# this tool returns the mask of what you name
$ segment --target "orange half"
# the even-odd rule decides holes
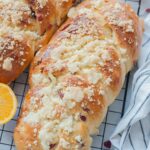
[[[0,124],[4,124],[11,120],[15,114],[17,109],[17,100],[15,95],[11,88],[7,85],[2,83],[0,83]]]

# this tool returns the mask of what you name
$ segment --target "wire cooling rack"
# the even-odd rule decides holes
[[[116,100],[109,108],[106,116],[100,127],[100,131],[99,134],[93,137],[93,143],[91,149],[94,150],[107,150],[109,149],[104,146],[104,141],[108,140],[110,136],[114,130],[117,124],[121,118],[124,113],[126,101],[126,98],[128,93],[128,89],[130,74],[128,74],[124,85],[119,95],[116,99]],[[21,108],[25,94],[28,88],[28,83],[27,85],[28,77],[28,70],[27,70],[23,72],[23,73],[16,81],[12,82],[11,86],[15,93],[18,99],[18,103],[17,112],[14,118],[8,123],[6,125],[0,126],[0,150],[16,150],[13,138],[13,132],[16,125],[16,122],[21,110]],[[142,3],[142,1],[140,0],[126,0],[127,3],[131,4],[131,5],[135,11],[139,14]]]

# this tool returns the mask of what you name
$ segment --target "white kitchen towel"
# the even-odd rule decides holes
[[[145,22],[145,29],[143,43],[142,48],[140,54],[140,58],[138,62],[138,64],[139,68],[135,74],[133,79],[130,103],[128,108],[126,112],[116,128],[113,134],[110,139],[112,143],[116,150],[150,150],[150,14],[149,14],[145,16],[145,13],[143,11],[143,15]]]

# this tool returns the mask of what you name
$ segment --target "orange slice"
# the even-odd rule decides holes
[[[17,109],[17,101],[16,97],[14,93],[9,86],[2,83],[0,83],[0,124],[4,124],[11,120],[15,114]]]

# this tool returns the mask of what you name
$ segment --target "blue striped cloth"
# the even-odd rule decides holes
[[[150,150],[150,14],[145,17],[145,29],[144,38],[139,61],[138,62],[139,68],[136,72],[133,79],[130,103],[128,108],[125,114],[119,123],[110,139],[112,143],[116,150]]]

